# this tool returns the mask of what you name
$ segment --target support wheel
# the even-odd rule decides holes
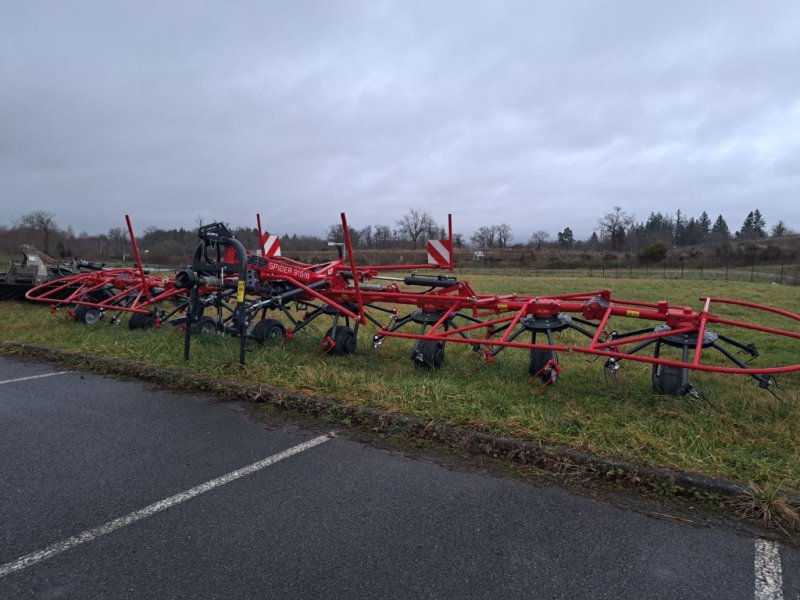
[[[260,343],[272,342],[282,340],[286,335],[286,331],[284,326],[278,319],[263,319],[254,326],[250,335]]]
[[[192,324],[192,334],[209,335],[216,335],[219,331],[218,325],[215,319],[211,317],[201,317],[196,323]]]
[[[427,369],[434,369],[442,367],[444,363],[444,343],[439,341],[425,340],[418,340],[416,343],[411,355],[411,359],[416,367]]]
[[[325,349],[326,353],[336,355],[344,355],[356,353],[356,336],[353,330],[349,327],[337,327],[334,336],[332,327],[326,333],[323,344],[331,340],[335,343],[328,345]]]
[[[93,325],[99,321],[102,315],[102,314],[99,308],[83,305],[78,305],[75,309],[75,319],[80,322],[84,323],[88,325]]]
[[[153,316],[148,314],[137,313],[133,313],[129,319],[128,324],[130,330],[143,329],[148,329],[154,327],[155,323]]]
[[[530,352],[529,367],[529,376],[540,378],[542,382],[546,384],[555,383],[558,373],[548,366],[551,360],[557,362],[557,357],[554,351],[550,350],[534,349]]]
[[[688,370],[683,368],[661,365],[653,374],[653,385],[654,389],[658,394],[678,396],[686,394],[690,387],[688,380]]]

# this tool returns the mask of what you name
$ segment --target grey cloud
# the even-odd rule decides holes
[[[800,7],[789,1],[760,6],[747,2],[598,3],[462,2],[362,2],[116,3],[84,2],[21,3],[4,2],[0,36],[0,174],[1,222],[9,222],[30,207],[56,212],[60,224],[97,232],[119,225],[123,214],[130,211],[137,225],[192,226],[196,215],[249,225],[259,210],[277,231],[321,232],[345,210],[354,226],[395,221],[411,206],[423,206],[441,221],[452,210],[458,230],[468,233],[486,223],[512,222],[516,240],[525,240],[533,230],[572,227],[580,237],[589,235],[598,218],[616,204],[644,219],[652,210],[723,213],[733,228],[756,206],[773,222],[782,219],[799,230],[796,132],[800,107],[800,76],[793,63],[800,52]]]

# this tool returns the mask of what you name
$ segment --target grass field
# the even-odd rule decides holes
[[[332,398],[344,403],[379,407],[393,412],[533,440],[539,440],[654,465],[694,471],[800,495],[800,375],[778,377],[780,400],[761,390],[750,377],[697,373],[689,377],[705,398],[657,396],[651,389],[649,365],[626,362],[620,384],[606,379],[601,361],[579,354],[561,355],[564,371],[557,385],[544,388],[528,382],[526,351],[503,351],[494,363],[487,364],[466,345],[448,344],[445,367],[435,371],[417,370],[409,359],[411,341],[388,338],[376,351],[370,346],[372,327],[361,333],[356,355],[337,357],[322,356],[319,343],[330,322],[320,320],[317,329],[276,346],[254,346],[244,370],[236,368],[238,340],[216,336],[195,338],[189,363],[182,360],[182,332],[172,327],[146,331],[129,331],[125,324],[114,327],[103,321],[92,327],[74,322],[64,311],[52,315],[41,305],[7,303],[0,305],[3,340],[38,343],[248,381]],[[467,277],[475,290],[488,293],[550,294],[595,289],[611,284],[617,297],[654,301],[663,299],[700,308],[700,294],[746,299],[800,313],[800,295],[794,287],[726,281],[616,280],[609,282],[593,279],[471,274]],[[800,358],[800,341],[754,334],[743,341],[756,342],[763,355],[753,364],[793,364]],[[798,324],[776,319],[765,323],[798,330]],[[733,306],[723,314],[738,319],[749,314]]]

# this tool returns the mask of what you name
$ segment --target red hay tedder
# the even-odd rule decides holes
[[[649,302],[617,298],[607,289],[557,295],[479,294],[469,284],[454,277],[452,219],[448,217],[448,239],[427,241],[428,264],[357,266],[352,248],[345,213],[341,214],[345,244],[338,244],[338,258],[326,263],[306,264],[281,256],[278,238],[263,234],[258,217],[260,250],[249,253],[221,222],[201,227],[191,266],[170,278],[157,278],[144,271],[128,217],[126,218],[137,263],[137,268],[106,270],[67,277],[32,289],[26,296],[31,300],[47,302],[54,308],[69,305],[76,320],[93,324],[107,312],[114,312],[113,323],[125,312],[131,313],[130,328],[145,328],[171,322],[185,328],[184,355],[188,359],[194,333],[226,333],[240,338],[239,363],[244,364],[248,340],[289,339],[320,318],[331,320],[321,343],[326,354],[341,355],[355,353],[360,326],[371,322],[377,328],[371,340],[376,349],[385,339],[395,337],[416,340],[410,358],[417,367],[432,369],[444,365],[446,344],[467,344],[489,363],[508,347],[528,350],[528,375],[545,385],[556,383],[562,370],[559,354],[571,352],[602,358],[606,373],[616,377],[624,360],[650,363],[655,391],[665,394],[696,394],[688,375],[691,370],[751,376],[760,387],[772,392],[775,375],[800,370],[800,364],[750,366],[759,353],[754,345],[736,339],[754,333],[798,341],[798,314],[748,301],[703,296],[701,311],[663,301]],[[717,316],[711,306],[739,307],[786,322],[783,328]],[[568,331],[576,332],[567,344],[553,335]],[[447,275],[419,275],[423,269],[447,270]]]

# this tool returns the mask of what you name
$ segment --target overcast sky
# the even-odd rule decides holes
[[[380,1],[82,1],[0,0],[0,224],[9,225],[32,209],[53,212],[59,225],[96,234],[121,225],[129,212],[138,231],[150,225],[192,228],[199,218],[254,226],[257,211],[271,231],[321,234],[345,211],[352,227],[394,223],[411,207],[422,207],[443,223],[452,211],[456,230],[469,236],[478,226],[508,222],[516,241],[526,242],[534,230],[559,231],[569,225],[580,240],[589,236],[600,217],[617,205],[643,221],[651,211],[723,214],[734,231],[749,211],[759,207],[770,227],[781,218],[791,229],[800,230],[800,1],[628,2]]]

